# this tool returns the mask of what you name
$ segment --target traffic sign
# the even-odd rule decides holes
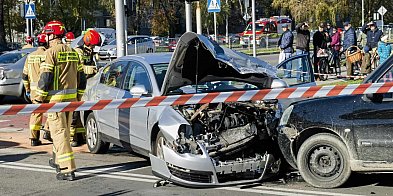
[[[382,16],[386,14],[387,10],[384,6],[381,6],[378,11],[378,13],[382,15]]]
[[[29,3],[31,4],[25,4],[25,18],[28,19],[34,19],[36,18],[35,9],[35,4],[33,3]]]
[[[220,4],[221,6],[220,0],[208,0],[208,12],[220,12]]]

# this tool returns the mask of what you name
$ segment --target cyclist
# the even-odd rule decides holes
[[[357,44],[356,34],[354,29],[352,28],[351,23],[347,21],[348,22],[344,22],[344,30],[345,28],[344,34],[343,47],[343,51],[345,51],[352,46],[356,46]],[[353,63],[349,62],[347,58],[346,64],[347,72],[347,76],[353,76]]]
[[[331,39],[328,33],[327,31],[326,33],[326,26],[324,23],[320,23],[318,27],[318,31],[314,33],[313,37],[314,55],[314,72],[316,73],[320,73],[319,64],[320,59],[326,57],[318,57],[319,55],[317,54],[324,54],[327,48],[328,43],[331,42]],[[316,74],[315,78],[318,82],[320,80],[320,76]]]
[[[374,22],[370,22],[362,26],[362,32],[366,34],[367,36],[367,42],[365,47],[364,48],[365,55],[363,61],[361,69],[361,74],[365,75],[371,72],[371,56],[370,51],[376,51],[378,44],[378,43],[383,35],[383,32],[376,27],[376,23]]]
[[[332,33],[331,40],[332,38],[331,44],[330,44],[333,57],[333,61],[335,72],[337,69],[335,68],[338,68],[340,66],[339,61],[339,55],[341,47],[341,35],[339,31],[338,32],[337,27],[333,26],[332,29]]]

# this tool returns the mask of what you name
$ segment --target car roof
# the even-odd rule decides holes
[[[169,52],[164,52],[166,53],[145,53],[133,55],[125,56],[119,58],[116,60],[127,60],[125,61],[134,60],[143,60],[145,61],[149,64],[156,64],[165,63],[169,63],[173,53]]]
[[[137,37],[144,38],[151,38],[149,36],[145,35],[131,35],[126,37],[129,39],[132,38],[139,38]]]
[[[34,48],[30,48],[22,49],[14,50],[6,52],[7,53],[30,53],[35,51],[36,50],[38,49],[35,47]]]

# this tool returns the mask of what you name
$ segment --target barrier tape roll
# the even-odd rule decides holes
[[[345,95],[353,95],[379,93],[393,92],[393,82],[389,82],[387,83],[379,83],[357,84],[348,85],[326,86],[318,86],[291,88],[266,89],[260,90],[239,91],[229,92],[222,92],[195,94],[191,94],[140,98],[116,99],[112,100],[87,101],[73,102],[52,103],[38,104],[18,105],[0,106],[0,115],[12,115],[36,113],[50,113],[55,112],[78,111],[95,110],[116,109],[142,107],[159,106],[182,105],[226,102],[249,101],[276,99],[301,98],[310,98],[325,97]]]

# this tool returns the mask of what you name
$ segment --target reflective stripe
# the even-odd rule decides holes
[[[69,153],[68,153],[57,156],[57,162],[63,162],[71,160],[75,159],[74,158],[73,152]]]
[[[81,127],[80,128],[76,128],[75,131],[77,133],[85,133],[85,128]]]
[[[84,94],[85,90],[78,90],[77,93],[80,94]]]
[[[40,69],[44,69],[45,68],[50,70],[53,71],[54,65],[45,63],[43,63],[40,65]]]
[[[28,63],[40,63],[44,61],[45,61],[46,57],[46,55],[30,55],[28,59]]]
[[[80,72],[84,71],[83,70],[83,64],[79,64],[77,67],[77,71]]]
[[[57,57],[57,61],[60,63],[71,62],[79,62],[79,56],[77,52],[59,52]]]
[[[56,66],[55,68],[54,66],[54,75],[53,88],[54,90],[58,90],[59,75],[59,71],[60,67]]]
[[[48,96],[44,99],[48,100],[53,101],[58,101],[71,99],[75,99],[77,98],[77,94],[75,92],[74,94],[70,94],[62,95],[64,94],[56,95]]]
[[[29,126],[30,130],[37,131],[39,131],[41,129],[41,125],[30,124]]]
[[[48,95],[60,95],[71,94],[75,94],[77,93],[77,89],[64,89],[62,90],[52,90],[48,92]]]
[[[22,80],[23,83],[27,85],[29,84],[29,81],[25,80]]]
[[[42,96],[47,96],[48,94],[48,92],[46,92],[38,88],[36,90],[37,95]]]

